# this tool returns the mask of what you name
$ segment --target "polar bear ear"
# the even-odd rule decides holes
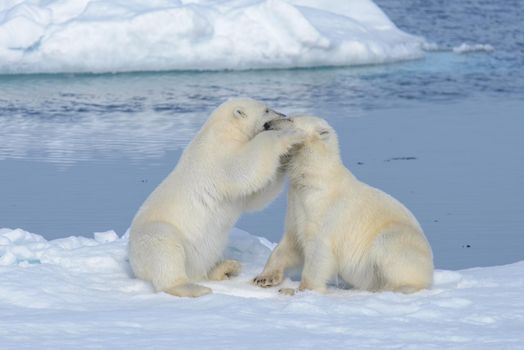
[[[235,117],[240,118],[247,118],[247,113],[240,107],[236,107],[238,108],[235,108],[233,113]]]
[[[330,131],[328,130],[330,129],[322,128],[317,128],[317,130],[316,130],[321,139],[325,140],[325,139],[329,138]]]

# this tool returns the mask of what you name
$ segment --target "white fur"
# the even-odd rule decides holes
[[[291,183],[289,193],[285,232],[282,240],[273,252],[262,273],[254,281],[258,286],[267,287],[279,284],[282,280],[285,270],[291,267],[303,265],[300,289],[310,289],[321,292],[325,291],[327,281],[338,275],[355,288],[373,291],[386,290],[408,292],[430,287],[433,274],[432,252],[419,224],[411,212],[395,199],[382,191],[362,183],[345,168],[340,158],[336,133],[324,120],[314,117],[293,117],[293,128],[301,130],[307,134],[307,141],[294,152],[289,165]]]
[[[286,154],[293,145],[303,140],[303,135],[299,132],[264,130],[263,123],[282,116],[262,103],[251,99],[231,99],[217,108],[183,153],[176,167],[160,185],[151,193],[134,218],[130,231],[129,257],[132,268],[137,277],[152,282],[157,290],[180,296],[198,296],[210,293],[210,289],[192,283],[209,277],[213,279],[225,278],[239,273],[239,264],[231,261],[220,262],[230,230],[244,210],[257,210],[268,204],[281,190],[284,178],[283,172],[279,168],[281,155]]]

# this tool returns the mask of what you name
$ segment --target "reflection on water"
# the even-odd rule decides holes
[[[0,159],[20,158],[48,161],[65,165],[80,161],[109,159],[115,157],[124,157],[132,160],[159,157],[166,151],[178,149],[189,141],[212,109],[231,96],[248,96],[260,99],[289,113],[303,112],[321,114],[335,110],[340,118],[358,115],[367,110],[399,107],[410,101],[434,102],[453,101],[480,93],[491,95],[518,95],[524,91],[524,86],[509,93],[497,88],[498,80],[487,81],[475,63],[492,60],[488,52],[472,56],[463,56],[450,53],[432,53],[425,60],[394,65],[352,68],[286,70],[278,71],[156,73],[110,75],[0,76]]]
[[[117,113],[113,116],[102,117],[94,115],[74,118],[29,118],[21,116],[0,119],[1,139],[4,144],[0,149],[0,159],[18,158],[23,159],[31,159],[67,165],[78,162],[97,160],[108,160],[123,157],[132,161],[139,161],[145,158],[159,158],[168,150],[175,149],[186,144],[198,127],[200,118],[193,117],[189,115],[151,115],[139,114],[131,116]]]

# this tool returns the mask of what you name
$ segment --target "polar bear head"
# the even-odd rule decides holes
[[[276,120],[269,122],[269,129],[274,130],[282,130],[287,129],[291,132],[299,132],[305,134],[304,143],[294,146],[286,156],[281,158],[282,165],[289,171],[291,178],[300,177],[305,169],[313,170],[319,172],[330,172],[331,165],[338,166],[342,163],[340,156],[337,134],[334,129],[322,118],[311,116],[298,116]]]
[[[247,141],[251,139],[259,133],[269,128],[268,122],[285,117],[285,115],[270,108],[265,104],[256,100],[248,98],[234,98],[228,100],[217,107],[206,124],[214,130],[221,130],[228,139],[233,139],[241,141]]]
[[[338,155],[339,151],[338,139],[335,130],[324,119],[313,116],[296,116],[293,117],[278,119],[268,122],[268,129],[277,130],[285,129],[296,130],[305,133],[306,137],[305,141],[297,150],[303,153],[328,153]]]

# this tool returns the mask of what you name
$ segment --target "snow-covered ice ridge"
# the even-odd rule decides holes
[[[336,0],[145,0],[0,0],[0,74],[25,73],[151,71],[172,70],[208,70],[274,68],[376,64],[418,58],[423,55],[424,39],[403,32],[392,23],[380,8],[370,0],[340,1]]]
[[[22,230],[0,229],[0,345],[1,349],[173,349],[249,349],[282,347],[296,349],[320,346],[329,349],[524,349],[524,262],[503,266],[455,271],[436,270],[433,289],[409,295],[390,293],[374,293],[330,288],[327,296],[308,292],[291,297],[278,296],[277,288],[261,289],[250,284],[251,278],[260,271],[274,244],[237,229],[233,230],[226,256],[242,261],[243,273],[232,280],[205,284],[213,288],[215,293],[198,299],[177,298],[161,293],[154,293],[149,284],[132,278],[126,255],[127,236],[120,237],[112,231],[93,234],[95,238],[75,237],[46,241],[43,237]],[[296,287],[298,282],[287,279],[283,286]]]

